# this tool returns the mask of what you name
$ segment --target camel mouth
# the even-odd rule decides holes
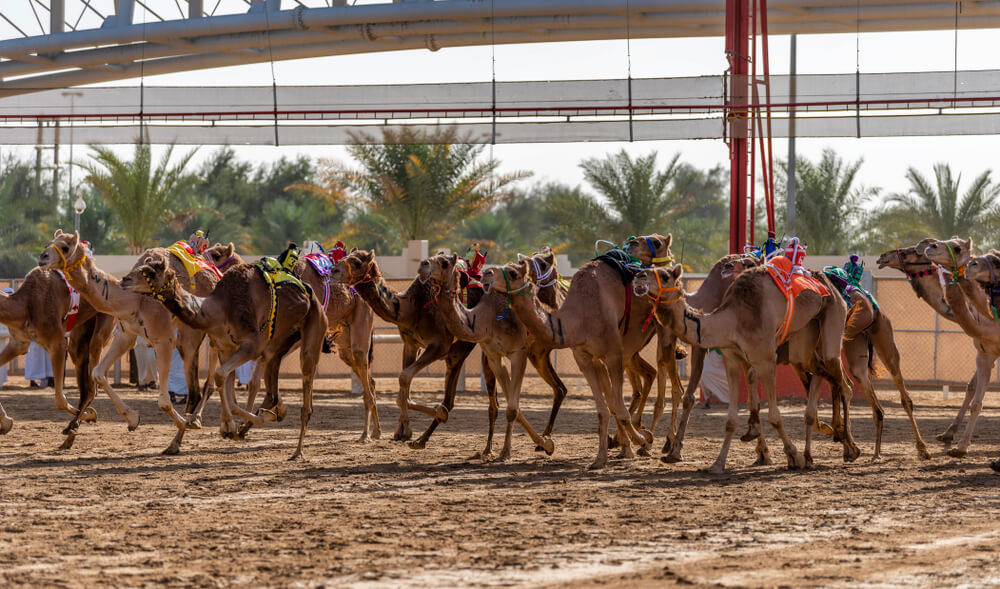
[[[648,295],[650,289],[648,284],[633,284],[633,294],[640,297]]]
[[[430,275],[425,275],[421,273],[418,273],[417,278],[420,284],[426,284],[430,279]]]

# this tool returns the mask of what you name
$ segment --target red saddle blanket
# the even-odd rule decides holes
[[[792,273],[792,261],[785,256],[777,256],[766,262],[765,267],[772,279],[786,298],[786,314],[776,333],[777,341],[779,345],[787,339],[794,311],[796,297],[804,290],[810,290],[822,296],[829,296],[829,292],[817,279],[796,273]]]

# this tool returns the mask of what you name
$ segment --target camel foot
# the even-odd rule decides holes
[[[261,408],[256,413],[258,417],[262,418],[263,422],[275,422],[279,421],[277,413],[274,410]]]
[[[4,435],[8,433],[12,430],[13,424],[13,420],[7,417],[0,417],[0,435]]]
[[[671,453],[672,449],[673,443],[674,442],[672,437],[668,436],[661,450],[661,454],[667,454]]]
[[[747,442],[755,440],[760,437],[760,430],[755,426],[751,426],[746,433],[741,436],[740,440],[743,442]]]
[[[725,465],[715,462],[710,467],[703,469],[699,471],[707,474],[720,475],[725,474]]]
[[[935,436],[938,441],[945,444],[949,444],[953,441],[954,437],[954,433],[949,430]]]
[[[305,461],[304,453],[299,450],[296,450],[293,454],[293,455],[287,460],[291,462],[298,461]]]
[[[588,466],[587,470],[599,470],[605,468],[607,463],[607,457],[599,457]]]
[[[412,441],[407,444],[410,449],[417,450],[421,450],[425,449],[427,440],[423,438],[419,438],[419,439]]]
[[[824,422],[818,420],[814,425],[814,431],[818,433],[831,436],[835,434],[835,433],[832,427]]]
[[[197,430],[202,429],[202,421],[200,415],[190,415],[186,422],[186,429],[193,430]]]
[[[630,444],[622,447],[616,457],[618,459],[632,459],[635,457]]]
[[[542,439],[542,445],[537,447],[542,451],[544,451],[547,456],[552,456],[554,452],[554,443],[552,439],[547,437]]]
[[[875,464],[881,463],[883,462],[883,458],[881,455],[877,454],[875,456],[874,454],[870,460],[870,463]]]
[[[362,433],[358,440],[358,442],[364,444],[372,442],[372,436],[367,432],[363,432],[365,433]]]
[[[98,414],[96,410],[92,407],[88,406],[82,413],[80,418],[82,422],[95,423],[98,421]]]
[[[996,459],[990,463],[990,468],[997,472],[1000,472],[1000,458]]]
[[[617,448],[619,445],[619,443],[617,435],[610,435],[608,438],[608,446],[609,450]]]
[[[967,455],[967,450],[962,448],[957,447],[950,449],[947,453],[948,455],[955,458],[961,458]]]
[[[375,427],[371,435],[372,440],[377,440],[381,439],[382,433],[380,428],[376,427]]]
[[[918,458],[922,460],[930,460],[931,456],[929,452],[924,445],[919,445],[917,449]]]
[[[845,446],[844,453],[844,462],[850,463],[855,461],[862,453],[860,449],[855,445],[850,446]]]
[[[59,450],[65,451],[71,449],[74,443],[76,435],[75,431],[69,433],[63,443],[60,445]]]
[[[755,467],[758,466],[768,466],[773,465],[773,461],[771,458],[769,453],[758,453],[757,458],[751,465]]]
[[[434,412],[434,416],[442,425],[448,422],[449,411],[444,405],[440,404],[435,407]]]
[[[127,431],[131,432],[136,430],[141,423],[141,417],[138,411],[131,409],[127,411],[126,417]]]
[[[787,454],[788,462],[788,468],[791,470],[800,470],[805,468],[806,464],[806,460],[802,453],[796,451],[792,454]]]
[[[812,469],[814,465],[813,459],[810,451],[803,454],[804,459],[804,463],[803,468],[806,469]]]
[[[637,452],[638,456],[643,457],[650,457],[651,453],[648,445],[643,445],[638,448]]]
[[[491,461],[495,459],[495,455],[493,454],[491,448],[483,451],[475,453],[468,458],[469,461],[480,461],[487,462]]]
[[[395,441],[409,441],[412,437],[412,431],[408,425],[404,426],[400,425],[394,434],[393,439]]]
[[[639,440],[639,445],[648,445],[653,443],[654,437],[652,432],[648,430],[643,428],[644,429],[637,429],[637,433],[642,440]]]
[[[682,461],[681,450],[683,445],[679,444],[675,444],[671,449],[671,451],[668,455],[661,457],[661,461],[665,463],[672,464],[678,463]]]
[[[275,413],[277,422],[283,422],[287,415],[287,406],[283,402],[279,402],[279,403],[271,409]]]
[[[70,422],[64,429],[61,433],[67,436],[74,435],[77,433],[79,424],[78,422]]]

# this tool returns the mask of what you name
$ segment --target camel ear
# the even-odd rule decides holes
[[[973,239],[971,236],[969,239],[963,242],[960,242],[965,244],[967,248],[967,251],[971,252],[972,251],[973,243]]]
[[[683,269],[682,265],[678,264],[668,270],[669,274],[671,275],[674,280],[679,280],[683,273]]]
[[[56,238],[63,234],[62,230],[60,229],[56,229],[54,233],[53,238]]]
[[[453,267],[457,263],[458,255],[454,253],[447,257],[450,261]]]
[[[352,247],[349,253],[353,253],[358,251],[358,248],[356,247]]]
[[[374,256],[374,255],[373,251],[360,251],[359,256],[363,261],[367,262],[372,260]]]
[[[665,243],[667,248],[670,248],[672,244],[672,235],[673,234],[669,233],[665,236]]]

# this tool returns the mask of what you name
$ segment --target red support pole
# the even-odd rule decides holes
[[[748,152],[749,148],[747,136],[749,113],[744,110],[727,109],[727,117],[731,171],[731,186],[730,234],[729,247],[730,253],[740,253],[747,241]],[[747,104],[749,52],[749,8],[751,0],[726,0],[726,53],[730,68],[727,107],[736,104]]]

